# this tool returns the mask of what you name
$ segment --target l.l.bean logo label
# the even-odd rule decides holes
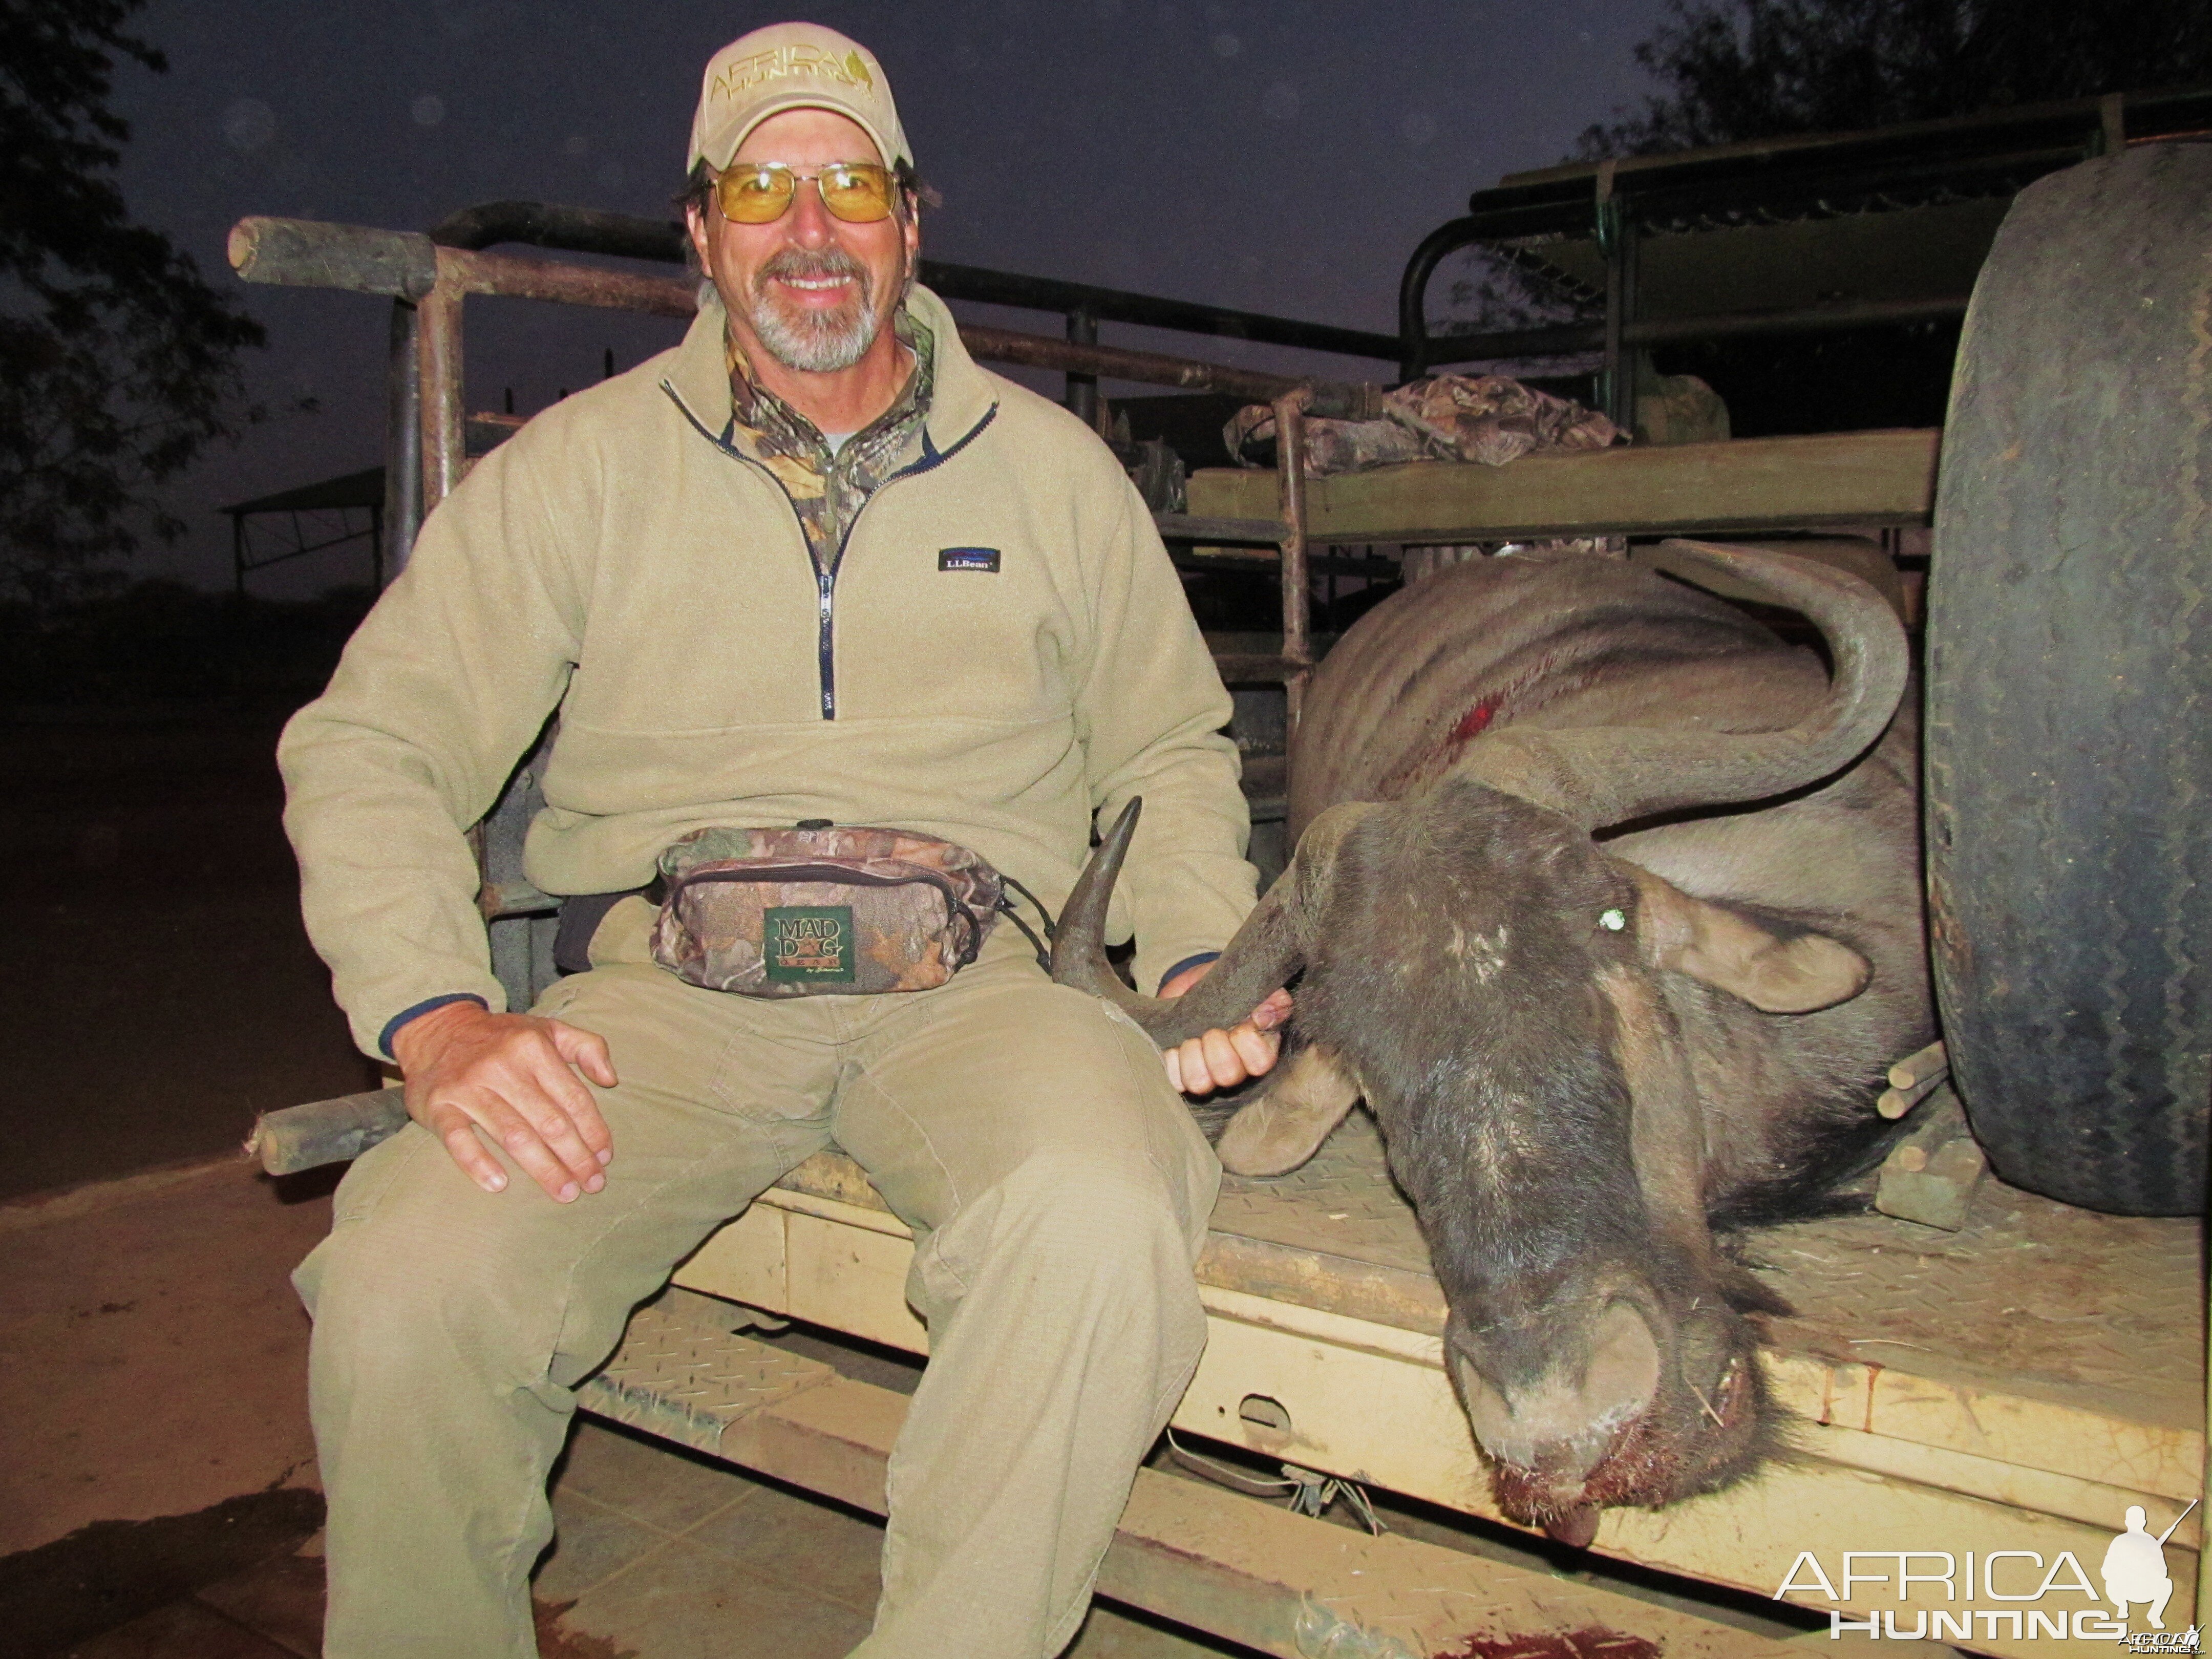
[[[792,984],[851,983],[855,980],[853,914],[849,906],[772,907],[764,911],[764,951],[767,977],[769,982]]]

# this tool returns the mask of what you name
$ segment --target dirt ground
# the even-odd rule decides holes
[[[297,916],[296,871],[282,832],[273,747],[287,705],[209,705],[0,714],[0,1414],[10,1425],[0,1480],[0,1651],[39,1651],[225,1574],[317,1525],[321,1508],[303,1407],[307,1322],[286,1280],[290,1267],[328,1228],[327,1181],[276,1188],[233,1158],[257,1111],[365,1087],[373,1069],[353,1048]]]
[[[199,1510],[230,1497],[312,1480],[313,1446],[300,1405],[308,1325],[286,1279],[289,1267],[329,1230],[330,1202],[323,1192],[289,1203],[276,1184],[215,1161],[80,1190],[77,1196],[0,1208],[0,1249],[10,1268],[0,1279],[0,1421],[42,1427],[11,1445],[0,1510],[0,1557],[40,1546],[96,1520],[139,1520]]]
[[[258,1111],[368,1087],[372,1068],[354,1049],[298,919],[296,870],[279,823],[282,796],[272,752],[285,708],[216,706],[0,720],[0,908],[7,944],[0,964],[0,1200],[214,1153],[240,1142]]]
[[[1,1205],[0,1411],[9,1451],[0,1461],[0,1659],[314,1659],[322,1616],[320,1497],[305,1405],[307,1322],[287,1281],[289,1268],[329,1227],[328,1182],[276,1183],[224,1156]],[[561,1534],[534,1587],[546,1659],[837,1659],[865,1634],[874,1602],[882,1531],[876,1520],[661,1443],[586,1421],[563,1460],[552,1493]],[[1240,1651],[1101,1607],[1069,1659],[1205,1659]],[[918,1365],[821,1341],[795,1328],[781,1340],[879,1386],[911,1391]]]

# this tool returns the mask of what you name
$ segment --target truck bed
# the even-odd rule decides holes
[[[2198,1223],[2100,1217],[1984,1181],[1965,1231],[1954,1236],[1868,1212],[1761,1230],[1740,1239],[1745,1255],[1796,1312],[1774,1322],[1766,1358],[1776,1395],[1793,1414],[1790,1454],[1740,1487],[1653,1511],[1607,1510],[1593,1547],[1601,1553],[1771,1595],[1808,1549],[1835,1578],[1844,1551],[2070,1552],[2094,1574],[2129,1504],[2142,1504],[2158,1532],[2202,1489],[2204,1328]],[[1305,1168],[1280,1180],[1225,1179],[1198,1274],[1212,1325],[1208,1352],[1174,1421],[1178,1429],[1495,1520],[1481,1460],[1441,1364],[1443,1304],[1413,1213],[1386,1174],[1378,1133],[1364,1111],[1355,1113]],[[927,1352],[927,1334],[902,1298],[910,1237],[850,1159],[832,1152],[811,1160],[707,1244],[678,1275],[678,1284],[913,1352]],[[2186,1627],[2201,1516],[2190,1515],[2169,1541],[2170,1627]],[[1793,1601],[1911,1614],[1942,1596],[1916,1583],[1911,1601],[1877,1587],[1832,1605],[1815,1589]],[[2002,1630],[1972,1645],[1987,1652],[2051,1652],[2050,1640],[2013,1640]]]

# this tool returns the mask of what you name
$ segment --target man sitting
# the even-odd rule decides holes
[[[1146,811],[1125,883],[1141,982],[1184,989],[1253,902],[1228,701],[1145,508],[1106,449],[1066,412],[973,364],[944,305],[915,283],[918,185],[882,68],[828,29],[787,23],[748,34],[710,61],[693,128],[687,223],[711,289],[679,347],[538,415],[431,514],[408,566],[359,630],[328,690],[289,727],[281,750],[309,927],[363,1047],[401,1065],[412,1125],[361,1159],[338,1192],[334,1230],[295,1275],[315,1319],[311,1401],[329,1504],[329,1659],[496,1659],[532,1652],[527,1577],[553,1530],[544,1487],[585,1378],[677,1263],[763,1189],[835,1138],[917,1235],[909,1297],[928,1321],[933,1353],[889,1468],[890,1522],[870,1659],[1037,1659],[1071,1639],[1139,1464],[1195,1368],[1206,1329],[1192,1274],[1218,1173],[1170,1079],[1201,1092],[1271,1065],[1280,1000],[1163,1059],[1125,1018],[1048,980],[1011,929],[936,989],[771,1000],[687,984],[654,956],[646,884],[665,848],[696,829],[821,821],[894,827],[959,844],[1055,906],[1074,880],[1096,817],[1141,793]],[[566,922],[587,959],[526,1014],[505,1012],[475,905],[477,877],[465,836],[555,709],[561,721],[526,857],[534,883],[572,899]]]

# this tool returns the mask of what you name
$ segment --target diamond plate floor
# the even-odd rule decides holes
[[[717,1451],[726,1426],[740,1417],[833,1378],[831,1366],[756,1342],[732,1343],[727,1319],[717,1323],[699,1310],[720,1307],[711,1298],[673,1289],[633,1314],[623,1342],[614,1357],[579,1387],[579,1405],[592,1413],[710,1454]]]

